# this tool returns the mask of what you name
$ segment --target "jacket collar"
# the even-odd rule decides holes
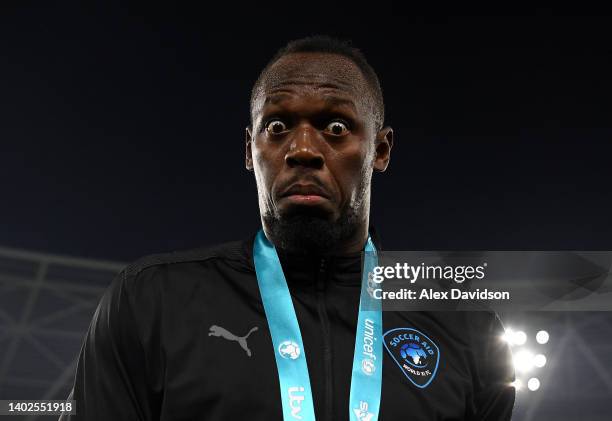
[[[323,256],[295,254],[278,251],[279,259],[288,285],[313,285],[320,277],[326,281],[350,286],[361,286],[362,252]],[[248,266],[249,271],[256,272],[253,260],[253,247],[257,231],[243,241],[242,246],[244,263]],[[377,250],[381,250],[380,238],[375,228],[371,224],[368,231]]]

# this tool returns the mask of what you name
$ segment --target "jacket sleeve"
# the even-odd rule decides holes
[[[112,282],[101,299],[92,319],[80,351],[73,388],[68,399],[75,399],[76,415],[62,414],[60,421],[103,421],[114,420],[147,421],[151,419],[151,411],[147,396],[146,373],[144,362],[145,355],[138,331],[131,299],[128,293],[126,270],[123,270]]]
[[[505,330],[497,314],[492,314],[492,321],[489,330],[486,334],[486,342],[484,352],[480,360],[482,364],[478,380],[478,385],[476,397],[476,415],[473,419],[479,421],[510,421],[515,401],[515,389],[511,384],[515,378],[511,352],[507,342],[500,340]]]

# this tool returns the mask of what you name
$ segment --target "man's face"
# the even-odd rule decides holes
[[[252,111],[252,127],[247,128],[246,166],[255,173],[262,219],[269,224],[307,221],[314,224],[307,229],[332,230],[336,226],[367,223],[369,206],[371,173],[374,168],[383,172],[388,163],[392,138],[391,129],[377,130],[373,116],[373,103],[370,89],[359,68],[349,59],[339,55],[322,53],[296,53],[284,56],[271,66],[255,98]],[[339,240],[328,237],[325,241]]]

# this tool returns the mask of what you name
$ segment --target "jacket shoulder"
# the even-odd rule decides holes
[[[240,241],[232,241],[210,246],[160,253],[146,255],[139,258],[126,266],[122,271],[125,277],[133,277],[147,269],[159,266],[174,264],[200,262],[211,260],[221,260],[232,261],[246,265],[249,257],[246,251],[245,240]]]

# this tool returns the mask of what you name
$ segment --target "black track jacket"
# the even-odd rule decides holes
[[[146,256],[129,265],[115,278],[99,303],[81,349],[71,398],[75,399],[77,415],[63,415],[59,420],[115,421],[282,420],[280,391],[274,352],[255,273],[252,255],[254,234],[246,239],[209,248]],[[412,383],[388,350],[383,348],[383,378],[379,420],[480,420],[501,421],[510,419],[515,397],[514,387],[508,387],[514,376],[508,347],[498,340],[504,329],[495,314],[483,312],[383,312],[383,333],[396,328],[417,329],[439,347],[439,363],[435,375],[427,387],[421,388]],[[361,284],[361,254],[326,257],[301,257],[279,253],[299,323],[305,348],[317,420],[349,420],[349,394]]]

